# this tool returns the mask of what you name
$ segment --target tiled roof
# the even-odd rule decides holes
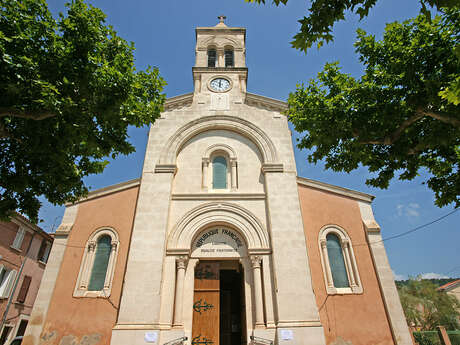
[[[437,290],[441,290],[443,291],[452,289],[459,285],[460,285],[460,279],[453,281],[445,284],[439,287]]]

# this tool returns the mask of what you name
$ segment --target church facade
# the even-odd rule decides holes
[[[222,19],[215,27],[196,28],[196,61],[193,69],[194,89],[192,93],[167,99],[163,113],[150,130],[141,178],[91,192],[83,201],[67,206],[62,222],[56,233],[53,247],[24,340],[23,345],[96,345],[186,344],[195,345],[272,344],[364,345],[371,344],[412,344],[381,238],[379,226],[373,216],[370,195],[297,176],[290,130],[285,115],[286,103],[246,92],[247,70],[245,62],[245,29],[226,26]]]

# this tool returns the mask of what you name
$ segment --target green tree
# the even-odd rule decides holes
[[[460,303],[454,296],[449,295],[445,292],[437,291],[437,285],[428,280],[418,279],[410,279],[406,285],[398,287],[399,296],[409,326],[415,325],[423,330],[436,330],[436,327],[440,325],[452,330],[460,328],[458,319],[460,315],[459,311]]]
[[[320,47],[325,43],[332,41],[334,37],[332,33],[334,24],[339,21],[345,19],[345,14],[348,10],[358,15],[362,19],[367,16],[369,12],[378,0],[310,0],[311,6],[309,9],[309,14],[298,21],[301,25],[300,31],[294,36],[294,40],[291,42],[294,48],[299,49],[306,52],[315,43]],[[460,0],[419,0],[421,7],[421,12],[428,17],[431,15],[429,7],[433,7],[438,10],[442,8],[452,8],[459,5]],[[277,7],[281,4],[287,5],[288,0],[272,0]],[[247,2],[261,3],[265,4],[265,0],[244,0]]]
[[[303,134],[298,144],[299,148],[314,149],[307,159],[314,163],[325,158],[326,167],[335,171],[349,172],[361,165],[365,166],[376,175],[365,182],[369,185],[385,189],[397,172],[400,180],[410,180],[417,176],[420,169],[425,169],[431,174],[426,183],[435,193],[437,206],[443,206],[452,203],[460,207],[460,176],[459,172],[460,152],[460,106],[441,97],[440,93],[457,80],[460,69],[460,64],[456,54],[459,50],[460,10],[454,8],[433,19],[420,15],[414,19],[403,23],[396,22],[387,25],[382,41],[377,41],[373,35],[368,35],[362,30],[358,30],[358,39],[355,45],[360,60],[365,66],[364,74],[358,79],[341,72],[338,63],[327,64],[316,80],[311,80],[307,86],[301,85],[289,97],[289,117],[297,130]]]
[[[128,141],[127,129],[129,124],[140,127],[151,123],[159,116],[165,97],[162,93],[164,82],[156,68],[149,68],[145,71],[136,71],[133,54],[134,46],[119,37],[112,27],[105,23],[105,14],[100,10],[86,4],[81,0],[74,0],[67,5],[67,13],[59,15],[57,20],[52,17],[44,0],[0,0],[0,218],[8,218],[16,209],[26,214],[36,222],[40,203],[37,196],[43,195],[54,205],[78,199],[88,192],[81,178],[90,174],[101,173],[108,162],[104,157],[132,153],[135,149]]]

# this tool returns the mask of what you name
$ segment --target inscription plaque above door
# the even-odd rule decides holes
[[[239,233],[233,230],[225,228],[212,228],[214,229],[209,229],[203,232],[194,240],[192,248],[192,257],[242,257],[246,256],[246,245]]]

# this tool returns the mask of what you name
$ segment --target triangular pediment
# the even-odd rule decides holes
[[[246,93],[245,102],[248,106],[252,106],[266,110],[279,112],[283,113],[288,110],[288,105],[286,102],[259,95],[250,93]]]

